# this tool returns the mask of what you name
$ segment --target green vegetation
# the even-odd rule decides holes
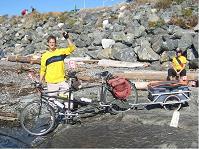
[[[2,16],[0,16],[0,24],[2,24],[5,20],[6,19]]]
[[[173,1],[174,0],[158,0],[155,5],[155,8],[162,9],[164,9],[169,8]]]
[[[184,1],[186,0],[157,0],[156,5],[155,3],[155,8],[161,9],[165,9],[170,7],[171,5],[175,3],[180,4]]]
[[[68,23],[68,25],[72,27],[77,21],[77,20],[74,15],[73,18],[71,15],[75,12],[65,12],[61,14],[58,16],[58,21],[63,22],[61,23],[66,23],[64,22]]]
[[[180,4],[184,1],[186,0],[172,0],[178,4]]]
[[[198,22],[198,17],[195,15],[194,15],[190,17],[180,16],[182,17],[178,16],[173,16],[169,23],[170,24],[176,25],[186,29],[188,29],[196,26]]]
[[[182,13],[181,11],[182,15],[180,16],[173,16],[171,20],[170,19],[170,24],[176,25],[186,29],[191,28],[196,26],[198,22],[198,17],[195,15],[193,15],[193,10],[190,8],[186,8],[182,9]]]
[[[148,27],[151,28],[155,28],[163,26],[165,23],[166,22],[162,19],[159,19],[159,20],[155,22],[149,21],[148,23]]]
[[[192,16],[192,12],[193,12],[191,8],[184,8],[186,9],[182,9],[182,15],[185,17],[191,17]]]

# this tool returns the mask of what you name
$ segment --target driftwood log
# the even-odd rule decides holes
[[[156,81],[165,81],[167,77],[167,71],[148,71],[144,70],[146,71],[134,71],[128,72],[118,73],[114,73],[114,75],[119,76],[125,77],[125,78],[133,80],[141,80]],[[187,72],[187,76],[188,80],[198,80],[198,73],[196,72]]]
[[[29,63],[32,64],[40,64],[40,58],[39,57],[29,56],[19,56],[16,55],[12,56],[8,56],[7,59],[8,61],[15,62]]]
[[[40,64],[41,58],[37,56],[19,56],[15,55],[13,56],[8,56],[7,59],[8,61],[15,62],[27,63],[34,64]],[[65,62],[74,61],[78,62],[91,63],[96,63],[99,61],[97,60],[92,60],[80,58],[72,58],[70,59],[66,59]]]
[[[98,66],[107,67],[125,67],[129,68],[142,67],[146,67],[150,65],[147,63],[134,62],[130,62],[118,61],[113,60],[101,59],[103,60],[99,60],[98,65]]]
[[[17,114],[15,113],[4,112],[0,111],[0,121],[15,121],[19,118],[17,118]]]

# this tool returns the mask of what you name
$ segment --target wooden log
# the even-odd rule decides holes
[[[134,62],[135,63],[131,62],[117,61],[113,60],[101,59],[103,60],[99,60],[98,65],[98,66],[109,67],[126,67],[130,68],[141,67],[146,67],[150,64],[146,63]]]
[[[0,116],[0,121],[14,121],[18,120],[18,118],[8,117],[4,116]]]
[[[17,116],[17,114],[16,113],[4,112],[0,111],[0,116],[9,117],[11,117],[16,118]]]
[[[80,80],[85,81],[92,82],[96,81],[96,79],[89,76],[77,75],[77,78]]]
[[[149,83],[150,85],[150,82],[149,82],[133,82],[138,90],[146,90]]]
[[[12,56],[8,56],[7,59],[8,61],[15,62],[29,63],[34,64],[40,64],[40,58],[39,57],[31,56],[19,56],[16,55]]]
[[[40,64],[41,58],[35,55],[25,56],[21,56],[16,55],[12,56],[8,56],[7,59],[8,61],[15,62],[27,63],[34,64]],[[66,63],[70,61],[82,62],[87,63],[96,63],[99,61],[97,60],[93,60],[82,58],[81,57],[77,58],[73,57],[75,58],[66,59],[64,60]]]
[[[167,77],[167,71],[149,71],[145,70],[139,71],[135,70],[137,71],[130,72],[114,73],[113,75],[125,77],[125,78],[135,80],[146,80],[153,81],[151,80],[158,81],[165,81]],[[198,73],[196,72],[187,72],[187,76],[188,80],[198,80]]]
[[[86,57],[72,57],[68,59],[65,59],[64,62],[67,63],[71,61],[74,61],[78,63],[78,62],[89,63],[96,63],[100,61],[98,60],[93,60]]]
[[[14,121],[18,120],[17,115],[16,113],[4,112],[0,111],[0,121]]]

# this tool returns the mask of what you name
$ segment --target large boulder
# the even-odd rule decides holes
[[[193,45],[197,52],[199,53],[198,40],[198,34],[196,34],[193,39]]]
[[[198,65],[199,61],[197,57],[196,59],[190,61],[189,64],[189,68],[192,69],[198,69],[199,68]]]
[[[184,33],[178,43],[178,47],[185,50],[185,49],[190,48],[193,43],[193,38],[192,34],[188,33],[185,33],[185,35]]]
[[[111,48],[115,43],[116,42],[112,39],[102,39],[101,43],[102,41],[102,46],[104,49],[107,48]]]
[[[187,58],[189,60],[195,60],[193,59],[198,58],[198,53],[194,48],[190,48],[186,50]]]
[[[165,51],[170,51],[175,50],[178,46],[178,39],[164,38],[165,41],[164,41],[162,45],[162,49]]]
[[[164,63],[165,62],[173,60],[172,59],[175,55],[175,51],[165,51],[161,54],[160,59],[160,63]]]
[[[136,62],[137,61],[137,57],[135,53],[132,48],[124,48],[126,49],[114,50],[112,53],[112,57],[117,60],[131,62]]]
[[[163,40],[161,36],[159,34],[158,36],[154,36],[154,39],[153,37],[151,41],[152,45],[152,49],[157,53],[161,53],[162,51]]]
[[[106,49],[102,49],[97,55],[97,58],[100,59],[107,59],[111,58],[112,48],[104,48]]]
[[[125,40],[125,33],[123,32],[113,32],[112,35],[113,40],[117,42],[119,42],[117,41],[121,42]]]
[[[141,41],[141,45],[140,47],[137,51],[137,53],[139,60],[144,61],[158,61],[160,57],[157,53],[156,54],[150,46],[150,44],[148,40],[143,40]]]

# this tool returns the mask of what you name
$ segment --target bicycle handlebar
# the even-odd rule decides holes
[[[34,82],[30,84],[32,85],[36,88],[40,90],[44,90],[44,89],[41,83],[39,82],[34,81]]]

